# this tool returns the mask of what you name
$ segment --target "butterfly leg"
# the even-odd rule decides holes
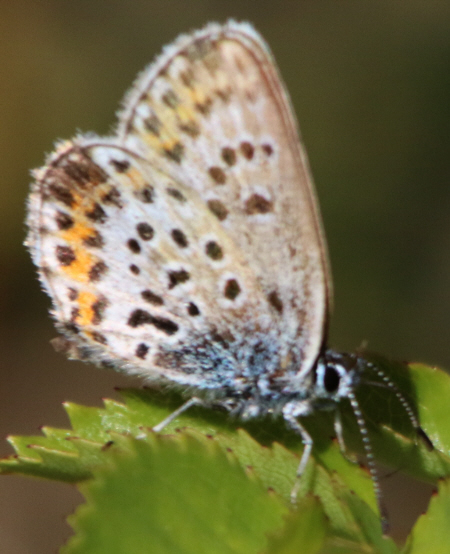
[[[345,442],[343,434],[343,426],[342,424],[341,413],[338,406],[335,411],[334,426],[335,433],[337,438],[341,454],[350,462],[354,464],[358,462],[356,459],[348,453]]]
[[[291,428],[298,433],[301,437],[304,448],[299,465],[298,466],[296,474],[296,480],[293,488],[291,492],[291,502],[296,503],[297,499],[297,496],[300,484],[300,479],[303,474],[312,451],[313,445],[313,440],[309,433],[295,417],[286,417],[286,421]]]
[[[205,404],[203,400],[197,397],[192,397],[157,425],[153,427],[153,432],[160,432],[175,419],[180,415],[189,409],[194,406],[201,406]]]

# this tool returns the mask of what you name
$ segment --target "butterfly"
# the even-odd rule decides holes
[[[369,367],[396,393],[417,432],[422,433],[415,414],[399,391],[380,369],[355,355],[336,353],[325,346],[332,292],[325,240],[312,180],[291,104],[268,46],[250,24],[231,21],[224,25],[210,24],[201,30],[179,38],[139,77],[125,98],[116,133],[110,137],[80,136],[58,145],[44,167],[34,172],[35,182],[30,193],[27,243],[45,289],[53,300],[53,315],[63,339],[61,343],[71,355],[130,374],[189,390],[191,398],[155,430],[161,430],[169,421],[194,404],[221,405],[243,421],[275,413],[301,437],[304,447],[297,475],[304,473],[314,442],[300,419],[322,409],[336,409],[343,398],[349,400],[359,426],[378,501],[381,497],[371,446],[355,391]]]

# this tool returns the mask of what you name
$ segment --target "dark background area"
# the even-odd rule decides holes
[[[295,105],[314,175],[327,235],[335,285],[335,307],[329,342],[334,348],[354,350],[366,339],[371,350],[398,359],[421,361],[450,368],[450,111],[450,4],[442,2],[342,1],[293,1],[145,0],[111,1],[90,0],[4,1],[0,1],[0,157],[2,170],[0,184],[0,434],[36,434],[40,425],[68,426],[61,404],[67,400],[98,406],[104,396],[115,396],[114,386],[133,384],[131,380],[76,362],[70,362],[54,352],[48,341],[55,335],[48,313],[49,299],[40,290],[30,258],[22,244],[25,234],[24,218],[31,168],[41,165],[56,139],[72,137],[78,130],[106,134],[112,128],[120,100],[136,75],[176,36],[213,20],[223,22],[229,17],[252,21],[270,44]],[[64,519],[82,499],[72,486],[10,476],[0,479],[0,532],[2,551],[11,554],[54,552],[71,532]],[[405,478],[385,478],[381,484],[386,493],[396,537],[403,536],[419,512],[426,509],[428,489]],[[0,454],[12,452],[2,439]]]

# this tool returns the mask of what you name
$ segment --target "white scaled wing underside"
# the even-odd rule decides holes
[[[116,137],[106,139],[81,137],[61,145],[37,174],[30,201],[29,245],[45,286],[51,296],[60,330],[87,356],[132,373],[213,389],[265,376],[296,375],[301,378],[310,371],[323,345],[329,293],[326,253],[309,172],[290,104],[268,49],[251,26],[231,22],[223,26],[211,25],[196,33],[179,38],[141,75],[125,100]]]

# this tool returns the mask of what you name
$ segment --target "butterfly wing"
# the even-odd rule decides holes
[[[249,25],[230,23],[224,26],[210,25],[201,31],[179,39],[141,76],[125,101],[117,136],[109,140],[82,137],[60,146],[37,176],[30,202],[30,247],[43,282],[54,302],[54,314],[63,333],[91,358],[137,374],[163,376],[176,382],[214,388],[245,381],[255,375],[285,372],[306,375],[319,354],[325,332],[328,295],[326,256],[311,181],[290,105],[266,45]]]
[[[119,130],[120,137],[127,146],[138,151],[197,191],[207,205],[218,210],[222,225],[246,259],[266,297],[278,310],[279,329],[285,340],[299,349],[300,371],[307,371],[315,361],[323,341],[331,284],[328,277],[326,249],[306,156],[301,144],[293,110],[268,47],[250,25],[231,22],[224,26],[210,25],[200,32],[178,39],[139,79],[126,100]]]

